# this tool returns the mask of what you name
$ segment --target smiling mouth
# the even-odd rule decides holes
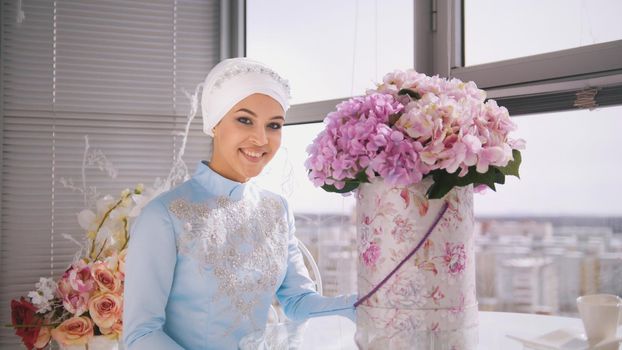
[[[262,159],[266,152],[255,152],[247,150],[241,149],[240,148],[240,152],[250,161],[253,162],[257,162]]]

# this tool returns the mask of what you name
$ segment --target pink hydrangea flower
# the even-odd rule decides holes
[[[373,177],[376,172],[383,176],[389,176],[393,179],[405,181],[403,177],[410,177],[404,167],[411,163],[413,146],[408,146],[408,142],[404,142],[404,137],[402,133],[396,130],[392,130],[388,125],[390,116],[397,114],[404,108],[392,95],[375,93],[361,97],[356,97],[341,103],[337,107],[337,111],[329,113],[325,121],[326,129],[322,131],[308,148],[309,157],[305,164],[309,171],[309,177],[315,185],[320,186],[325,184],[334,185],[338,188],[343,188],[344,180],[355,178],[358,173],[363,170],[367,171],[368,176]],[[395,168],[395,164],[403,159],[409,159],[404,166]]]
[[[465,176],[472,166],[479,173],[486,173],[490,166],[505,167],[513,158],[512,149],[524,149],[524,140],[509,139],[509,133],[517,129],[506,108],[498,106],[494,100],[486,100],[486,93],[471,82],[465,83],[455,78],[450,80],[435,76],[431,77],[412,70],[397,70],[386,75],[376,89],[369,89],[365,96],[352,98],[339,104],[336,111],[329,113],[324,121],[327,126],[307,149],[309,156],[305,164],[309,172],[309,177],[316,186],[332,185],[341,190],[346,182],[355,179],[363,170],[369,179],[380,176],[391,185],[408,185],[420,182],[424,176],[435,170],[443,170],[451,174],[458,172],[458,176]],[[399,93],[404,89],[410,90],[413,97]]]

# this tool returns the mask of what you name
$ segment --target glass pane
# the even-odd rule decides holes
[[[488,310],[576,315],[576,298],[580,295],[596,293],[622,294],[622,260],[622,188],[619,184],[621,166],[619,152],[619,132],[622,128],[622,107],[611,107],[591,111],[585,110],[516,117],[519,136],[527,140],[527,149],[522,152],[521,180],[510,176],[505,185],[499,187],[496,193],[491,191],[475,197],[475,211],[478,222],[477,286],[480,308]]]
[[[545,1],[533,0],[508,0],[504,1],[486,0],[465,0],[464,12],[465,65],[468,66],[550,52],[622,39],[622,23],[619,19],[619,15],[622,11],[622,2],[615,0],[549,0]]]
[[[330,214],[340,212],[350,213],[354,206],[354,196],[343,196],[339,194],[325,192],[320,188],[314,186],[307,176],[306,168],[304,166],[307,156],[306,148],[325,126],[322,122],[310,124],[285,126],[283,130],[283,136],[281,148],[256,181],[263,187],[286,196],[294,209],[301,212],[313,214]]]
[[[498,191],[475,196],[477,259],[477,284],[480,309],[488,310],[576,315],[575,297],[583,294],[596,293],[622,294],[622,256],[622,187],[618,185],[622,167],[618,153],[618,135],[622,127],[622,107],[610,107],[591,111],[584,110],[515,117],[519,130],[515,136],[527,140],[527,149],[523,151],[523,162],[520,181],[510,176],[505,185],[499,186]],[[256,181],[261,185],[286,196],[295,213],[298,236],[310,249],[318,262],[327,295],[356,292],[356,230],[354,224],[355,198],[328,193],[312,185],[305,172],[306,147],[325,126],[321,123],[285,127],[282,148],[273,161]]]
[[[381,79],[387,71],[409,68],[413,66],[413,0],[363,1],[354,0],[340,1],[321,0],[315,1],[297,1],[265,0],[247,2],[247,56],[269,64],[290,80],[292,87],[292,103],[299,103],[346,97],[361,93]]]
[[[518,125],[518,131],[514,133],[527,141],[527,148],[522,151],[521,180],[509,176],[506,183],[498,188],[496,193],[492,192],[476,197],[476,214],[490,216],[622,216],[622,188],[619,184],[622,169],[620,153],[615,149],[619,148],[619,134],[622,129],[621,106],[593,110],[579,110],[517,117],[513,119]]]

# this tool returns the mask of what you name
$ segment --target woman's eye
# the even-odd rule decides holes
[[[274,130],[278,130],[282,128],[282,125],[278,123],[272,123],[268,124],[268,127]]]
[[[249,118],[245,117],[240,117],[236,119],[238,120],[237,121],[243,124],[250,125],[252,124],[251,120]]]

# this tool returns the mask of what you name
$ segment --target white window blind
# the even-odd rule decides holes
[[[121,190],[142,182],[148,185],[157,177],[166,177],[181,140],[173,136],[184,129],[189,103],[182,90],[191,92],[220,57],[220,0],[136,0],[132,1],[96,0],[23,0],[20,6],[26,17],[20,24],[17,20],[18,0],[2,0],[2,146],[0,264],[0,324],[10,323],[10,300],[26,294],[42,276],[58,278],[70,263],[78,247],[61,235],[66,232],[82,242],[84,234],[77,222],[77,213],[84,207],[82,194],[65,188],[60,182],[60,178],[71,178],[80,186],[84,135],[89,135],[90,147],[102,150],[118,171],[117,179],[112,179],[96,169],[87,169],[87,185],[96,187],[99,193],[117,196]],[[193,123],[185,159],[191,171],[202,156],[205,145],[199,118]],[[17,348],[20,341],[12,329],[0,328],[0,348]]]

